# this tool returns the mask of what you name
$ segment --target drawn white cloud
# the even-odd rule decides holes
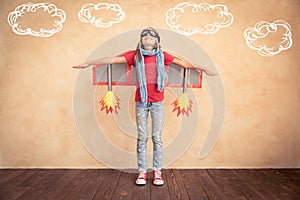
[[[64,11],[60,9],[58,9],[55,5],[48,3],[26,3],[17,7],[14,11],[10,12],[7,19],[9,24],[12,28],[13,32],[19,35],[30,35],[38,37],[49,37],[58,32],[62,30],[63,26],[63,22],[64,23],[66,19],[66,15]],[[42,10],[43,12],[47,12],[50,17],[53,18],[52,25],[51,23],[50,28],[41,28],[38,30],[34,30],[34,28],[30,27],[24,27],[24,26],[20,21],[24,16],[27,13],[35,13],[39,10]],[[34,26],[34,24],[31,25]]]
[[[222,28],[230,26],[233,22],[234,17],[228,10],[226,5],[219,4],[215,5],[212,5],[205,3],[198,4],[190,2],[183,2],[170,9],[166,13],[166,22],[170,27],[173,30],[183,35],[192,35],[197,33],[204,34],[213,34],[217,32]],[[183,23],[179,21],[186,16],[190,16],[192,15],[194,19],[199,19],[198,24],[192,26],[188,24],[191,22],[187,21]],[[208,15],[210,19],[213,18],[213,20],[207,20]]]
[[[116,23],[120,22],[126,18],[126,16],[122,9],[120,5],[116,4],[104,3],[100,3],[95,5],[93,4],[87,4],[83,5],[80,11],[78,12],[78,16],[79,20],[85,23],[89,23],[96,27],[103,28],[109,27]],[[110,15],[106,13],[108,12],[106,11],[111,11]],[[97,17],[96,14],[100,14]]]
[[[292,38],[291,27],[288,23],[283,20],[277,20],[272,23],[267,22],[265,21],[261,21],[257,23],[256,23],[255,27],[251,27],[247,28],[244,32],[244,39],[245,39],[248,46],[252,49],[256,50],[260,55],[265,56],[273,56],[279,54],[281,51],[289,49],[292,45]],[[259,42],[260,39],[267,39],[271,34],[275,34],[279,32],[280,31],[281,37],[279,37],[278,41],[272,41],[272,46]]]

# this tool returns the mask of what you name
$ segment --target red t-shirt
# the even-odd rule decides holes
[[[145,71],[147,87],[148,98],[148,102],[158,102],[163,101],[164,97],[164,91],[161,91],[157,90],[157,77],[156,60],[156,56],[154,55],[152,56],[144,56],[145,67]],[[136,52],[135,50],[130,50],[120,55],[124,56],[126,60],[129,65],[134,65],[134,60]],[[167,66],[173,62],[174,56],[171,55],[165,52],[163,52],[164,56],[164,62],[166,70],[167,72]],[[139,83],[137,79],[136,84],[137,87],[136,92],[135,101],[137,102],[141,102],[141,98],[140,94]],[[138,77],[137,75],[136,73],[136,77]]]

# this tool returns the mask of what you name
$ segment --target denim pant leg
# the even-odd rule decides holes
[[[152,122],[152,130],[153,154],[153,164],[152,168],[155,170],[160,170],[162,167],[162,129],[164,121],[164,106],[163,102],[144,103],[136,102],[136,120],[138,136],[137,141],[137,150],[138,170],[140,171],[148,169],[147,160],[147,152],[148,130],[148,116],[150,111]]]
[[[154,102],[150,108],[150,112],[152,121],[152,132],[153,152],[153,164],[152,169],[155,170],[160,170],[162,167],[162,152],[163,148],[162,137],[162,130],[164,122],[164,106],[163,102]]]
[[[138,137],[137,140],[137,154],[138,170],[141,171],[145,170],[145,172],[148,168],[147,161],[147,151],[148,131],[148,116],[149,110],[147,106],[147,103],[143,103],[137,102],[136,105],[136,121]]]

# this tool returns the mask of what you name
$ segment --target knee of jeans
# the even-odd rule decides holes
[[[147,143],[148,139],[147,137],[138,137],[138,139],[137,139],[139,143]]]
[[[160,144],[161,145],[162,144],[162,140],[160,136],[158,136],[154,135],[153,137],[152,135],[152,142],[155,144]]]

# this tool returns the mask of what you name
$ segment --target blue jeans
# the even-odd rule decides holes
[[[160,170],[162,167],[162,129],[164,121],[164,102],[147,102],[149,103],[136,102],[136,121],[138,137],[137,140],[137,152],[138,170],[140,171],[148,169],[147,160],[147,152],[148,130],[148,119],[149,111],[151,116],[152,122],[152,130],[153,154],[153,163],[152,170]]]

